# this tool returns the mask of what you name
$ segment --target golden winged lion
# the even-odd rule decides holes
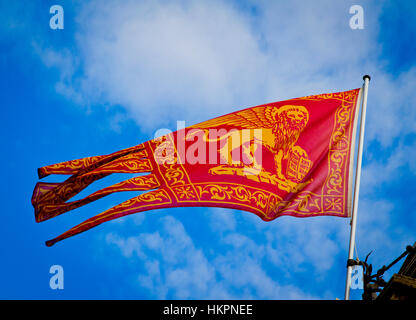
[[[192,127],[205,130],[215,128],[228,128],[227,132],[214,140],[221,142],[219,150],[221,165],[211,168],[209,173],[219,175],[241,175],[253,180],[267,182],[276,185],[279,189],[290,192],[297,192],[312,180],[303,181],[312,165],[305,150],[296,144],[300,135],[309,121],[309,114],[305,106],[285,105],[280,107],[266,106],[252,108],[210,120]],[[273,170],[263,167],[262,155],[264,148],[273,154],[274,160]],[[234,156],[236,148],[242,151],[238,160]],[[204,135],[206,141],[213,142],[209,135]]]

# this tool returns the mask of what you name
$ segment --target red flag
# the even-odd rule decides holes
[[[114,192],[127,191],[148,191],[95,216],[76,226],[56,238],[46,242],[48,246],[110,220],[138,212],[161,208],[206,206],[239,209],[254,213],[264,220],[269,221],[283,215],[305,217],[325,215],[347,217],[350,211],[352,160],[357,113],[357,99],[360,88],[349,91],[311,96],[257,106],[216,118],[112,154],[69,161],[44,167],[38,170],[40,178],[52,174],[71,174],[72,176],[62,183],[37,183],[32,198],[36,221],[41,222],[96,200]],[[146,173],[98,191],[80,200],[68,201],[93,182],[112,173]]]

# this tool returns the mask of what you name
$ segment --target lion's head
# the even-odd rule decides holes
[[[301,132],[303,131],[309,119],[309,114],[306,108],[302,106],[286,105],[279,108],[277,108],[273,114],[275,121],[275,125],[273,128],[273,133],[275,136],[275,149],[282,149],[286,153],[297,141]]]

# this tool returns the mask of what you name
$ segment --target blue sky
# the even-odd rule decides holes
[[[106,154],[149,140],[159,128],[176,129],[176,121],[185,120],[189,125],[245,107],[312,94],[353,89],[361,86],[364,73],[372,76],[369,93],[357,235],[357,250],[361,260],[373,249],[370,260],[377,269],[391,261],[415,241],[416,141],[416,45],[416,7],[413,1],[264,1],[10,1],[0,0],[0,74],[2,126],[2,219],[1,230],[0,299],[39,299],[343,299],[349,232],[348,219],[325,217],[302,219],[285,216],[268,223],[247,212],[208,208],[181,208],[142,213],[110,222],[49,248],[43,242],[86,219],[132,196],[130,192],[111,196],[46,222],[36,224],[30,200],[37,178],[36,168],[49,164],[94,155]],[[364,9],[365,29],[352,31],[349,26],[349,7],[359,3]],[[64,290],[50,290],[49,285],[49,268],[56,263],[64,268]],[[52,30],[49,26],[49,7],[59,3],[64,9],[64,30]],[[81,196],[126,176],[116,175],[84,191]],[[352,291],[352,298],[360,299],[361,290]],[[48,177],[46,181],[62,181],[62,177]]]

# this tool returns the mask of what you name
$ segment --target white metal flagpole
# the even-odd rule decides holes
[[[360,182],[363,149],[365,124],[367,103],[368,87],[369,82],[371,78],[368,74],[363,77],[364,83],[363,88],[362,105],[360,123],[360,130],[358,150],[357,161],[356,173],[355,177],[354,194],[353,205],[351,219],[351,225],[350,238],[348,259],[350,262],[353,258],[355,243],[356,226],[358,205]],[[348,264],[347,271],[347,275],[345,293],[345,300],[349,300],[351,280],[352,266]]]

